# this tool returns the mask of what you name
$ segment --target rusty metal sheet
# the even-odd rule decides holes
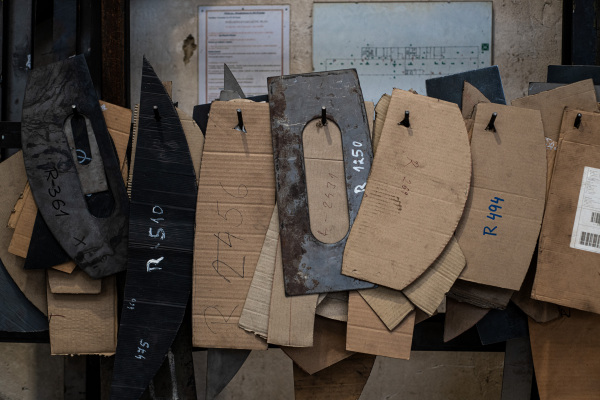
[[[93,278],[99,278],[124,270],[126,266],[129,204],[121,175],[119,163],[106,126],[84,57],[76,56],[69,59],[32,70],[28,79],[23,108],[22,127],[22,145],[25,164],[33,195],[40,211],[52,233],[70,257]],[[73,113],[73,104],[77,107],[78,112],[89,120],[104,164],[104,170],[110,191],[104,193],[113,199],[114,204],[108,217],[102,218],[89,212],[88,199],[84,194],[70,146],[66,138],[65,123]]]
[[[280,223],[280,231],[286,295],[298,295],[362,289],[374,287],[372,283],[358,280],[341,274],[342,257],[349,233],[360,207],[373,156],[366,112],[357,74],[354,69],[268,78],[268,84],[276,179],[277,200]],[[303,154],[302,133],[309,121],[322,118],[322,107],[326,107],[326,120],[336,123],[341,132],[350,228],[343,239],[335,243],[326,244],[320,241],[312,234],[310,226],[306,177]],[[357,150],[361,151],[363,159],[360,165],[356,163]]]

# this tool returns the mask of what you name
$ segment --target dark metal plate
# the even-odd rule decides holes
[[[503,88],[497,65],[485,68],[426,80],[426,86],[427,96],[454,103],[462,109],[462,95],[464,82],[466,81],[476,87],[490,102],[500,104],[506,104]]]
[[[552,83],[559,83],[568,84],[577,82],[588,79],[593,79],[594,85],[600,85],[600,66],[596,65],[548,65],[547,76],[547,82]]]
[[[148,61],[144,59],[142,77],[138,132],[132,184],[128,267],[111,391],[111,399],[136,399],[140,397],[160,367],[178,331],[184,315],[192,287],[193,245],[197,189],[194,168],[183,129],[172,102]],[[159,119],[155,118],[154,106],[158,107]]]
[[[280,231],[286,295],[297,295],[362,289],[375,287],[372,283],[358,280],[341,274],[342,258],[347,239],[361,203],[372,160],[372,148],[364,103],[356,71],[352,69],[278,77],[270,77],[268,81],[276,181],[277,200],[280,223]],[[350,228],[344,238],[337,243],[325,244],[316,239],[310,229],[307,189],[304,166],[302,138],[303,129],[309,121],[320,118],[322,106],[326,107],[328,119],[336,123],[341,131]],[[364,169],[357,172],[353,168],[353,142],[359,142],[364,156]]]
[[[34,70],[29,75],[23,109],[22,128],[22,144],[25,164],[31,188],[38,207],[52,233],[70,257],[94,279],[125,270],[127,255],[127,231],[128,201],[118,162],[83,56],[78,56]],[[90,120],[104,165],[104,170],[114,202],[114,211],[109,218],[98,218],[90,213],[70,149],[64,131],[64,123],[72,113],[72,104],[76,104],[79,112]]]

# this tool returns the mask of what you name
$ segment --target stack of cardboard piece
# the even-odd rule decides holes
[[[277,152],[276,131],[269,129],[268,104],[213,102],[208,124],[197,219],[197,250],[194,290],[194,344],[199,347],[266,349],[268,344],[279,345],[305,374],[315,374],[357,353],[409,359],[414,325],[439,312],[446,312],[445,342],[479,323],[488,313],[509,308],[515,314],[511,300],[530,317],[533,352],[543,380],[558,366],[536,358],[550,329],[537,323],[562,319],[558,305],[596,312],[594,290],[596,277],[591,269],[596,254],[568,247],[574,215],[594,222],[594,215],[577,206],[580,184],[574,176],[583,174],[584,165],[593,167],[593,135],[586,139],[581,134],[593,130],[597,102],[591,79],[513,101],[511,106],[490,102],[483,93],[465,79],[461,91],[461,110],[456,104],[396,89],[381,98],[375,109],[375,123],[372,129],[373,162],[357,217],[349,223],[346,203],[331,203],[327,236],[322,228],[315,192],[331,196],[335,188],[344,186],[344,178],[331,173],[324,185],[309,171],[314,163],[337,162],[343,169],[343,145],[334,139],[313,152],[311,130],[304,130],[304,160],[312,234],[324,243],[334,243],[348,233],[340,274],[378,285],[373,288],[318,294],[319,279],[305,287],[318,293],[289,295],[280,235],[282,209],[273,204],[280,186],[274,178],[270,156]],[[575,238],[581,246],[600,248],[595,231],[580,231]],[[235,110],[251,116],[246,125],[249,133],[245,137],[229,128],[236,124]],[[568,253],[574,273],[565,275],[562,257]],[[596,175],[587,170],[586,187],[592,187]],[[592,324],[596,315],[586,313],[581,324]],[[593,196],[581,194],[588,207],[593,207]],[[308,378],[298,372],[297,385]],[[535,267],[540,229],[539,261]],[[575,172],[574,151],[580,159]],[[584,148],[591,153],[584,161]]]
[[[529,317],[529,332],[540,395],[545,398],[568,389],[561,398],[584,398],[596,389],[600,363],[591,357],[598,350],[600,272],[600,152],[600,115],[592,79],[553,88],[504,104],[498,69],[496,79],[483,86],[473,72],[462,75],[459,87],[442,86],[452,97],[431,96],[395,89],[376,104],[363,103],[358,84],[334,89],[349,90],[359,101],[348,108],[356,119],[349,123],[339,116],[350,112],[339,105],[349,99],[323,100],[308,89],[296,99],[282,95],[284,81],[270,80],[269,103],[240,99],[212,102],[204,135],[190,117],[179,111],[198,180],[192,304],[193,345],[200,348],[262,350],[276,344],[295,362],[294,374],[298,398],[313,397],[326,381],[341,383],[326,390],[341,396],[359,396],[377,355],[409,360],[415,324],[439,313],[446,313],[444,338],[447,342],[498,312],[510,320],[515,304]],[[33,304],[48,315],[53,354],[114,354],[117,340],[117,302],[115,276],[94,281],[71,261],[45,271],[23,269],[37,210],[27,183],[21,154],[2,162],[0,172],[10,184],[0,200],[9,227],[2,228],[0,256],[13,279]],[[132,111],[100,102],[127,181],[135,164],[135,138],[129,169],[125,161]],[[308,120],[301,114],[310,102],[327,105],[309,112]],[[293,76],[294,80],[328,78],[326,73]],[[483,344],[512,337],[501,334],[492,340],[480,329]],[[363,372],[358,379],[339,372],[351,369]],[[291,115],[301,115],[301,122],[293,122]]]

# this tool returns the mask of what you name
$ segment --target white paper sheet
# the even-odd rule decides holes
[[[289,74],[289,6],[215,6],[199,7],[199,104],[204,104],[218,98],[223,87],[223,64],[226,63],[231,70],[247,97],[267,93],[267,77]]]
[[[492,48],[492,2],[405,2],[400,3],[315,3],[313,9],[313,67],[317,71],[357,68],[364,99],[375,102],[385,93],[391,93],[393,88],[412,89],[425,95],[425,79],[491,66]]]

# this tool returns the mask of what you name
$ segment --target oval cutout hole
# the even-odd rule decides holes
[[[349,229],[349,218],[341,133],[339,127],[331,120],[324,127],[319,119],[314,119],[307,123],[304,129],[302,138],[310,223],[311,231],[315,238],[324,243],[336,243],[345,237]]]

